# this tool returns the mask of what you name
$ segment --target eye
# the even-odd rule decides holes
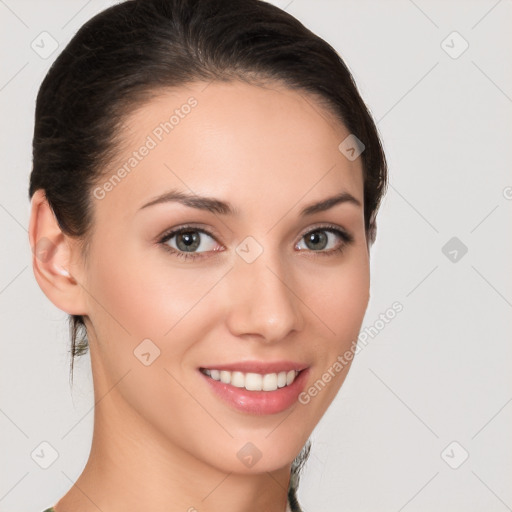
[[[352,243],[354,239],[352,235],[334,226],[322,226],[308,232],[302,237],[305,242],[305,248],[313,252],[319,253],[322,255],[330,255],[342,252],[348,245]],[[299,250],[304,250],[304,248],[299,247],[298,243]],[[337,238],[339,242],[335,242]]]
[[[209,256],[201,253],[216,252],[223,250],[216,241],[214,236],[206,230],[192,226],[184,226],[167,232],[159,239],[158,243],[163,246],[165,250],[178,257],[186,259],[199,259]],[[296,247],[301,251],[312,252],[319,256],[333,256],[342,252],[349,245],[354,242],[354,237],[338,227],[334,226],[321,226],[307,232],[301,237],[305,242],[305,246],[300,247],[300,242]]]
[[[158,242],[163,245],[165,249],[179,257],[188,258],[193,258],[204,257],[198,253],[220,250],[215,248],[219,246],[213,236],[205,230],[199,228],[187,226],[184,226],[166,233]]]

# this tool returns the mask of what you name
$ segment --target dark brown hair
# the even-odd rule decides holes
[[[123,119],[135,107],[139,107],[159,90],[195,82],[242,80],[251,83],[277,81],[292,89],[310,94],[338,119],[366,146],[361,156],[363,165],[365,230],[369,244],[373,244],[376,234],[376,214],[387,185],[387,169],[385,157],[376,127],[343,60],[329,44],[306,28],[290,14],[268,3],[258,0],[130,0],[115,5],[98,14],[82,26],[52,65],[40,87],[36,104],[33,146],[33,169],[30,177],[29,198],[39,189],[43,190],[62,231],[80,242],[86,254],[93,223],[93,203],[90,190],[102,179],[102,173],[117,151]],[[88,351],[87,335],[82,315],[70,315],[71,347],[71,380],[74,358]]]

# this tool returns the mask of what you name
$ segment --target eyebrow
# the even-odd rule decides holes
[[[203,210],[222,215],[238,216],[241,212],[229,203],[215,198],[195,195],[176,190],[171,190],[153,199],[149,202],[143,205],[140,210],[147,208],[154,205],[170,202],[176,202],[192,208]],[[345,203],[352,204],[362,208],[361,202],[348,192],[342,192],[336,195],[311,204],[301,210],[300,215],[302,217],[320,212],[326,211],[339,204]]]

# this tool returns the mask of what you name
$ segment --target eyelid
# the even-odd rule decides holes
[[[178,234],[185,231],[196,231],[204,234],[210,237],[220,244],[215,233],[210,231],[210,228],[204,228],[199,224],[190,223],[168,229],[157,237],[157,243],[165,247],[164,249],[182,258],[199,259],[206,257],[210,253],[216,253],[221,252],[225,249],[200,252],[192,252],[178,251],[165,243]],[[297,241],[294,245],[294,247],[302,240],[304,236],[310,233],[323,230],[336,233],[342,242],[339,248],[325,251],[308,251],[302,250],[299,252],[310,252],[314,255],[326,256],[339,251],[343,251],[345,247],[351,244],[354,240],[354,236],[341,226],[333,224],[320,222],[311,226],[301,232]]]
[[[169,235],[174,234],[178,234],[183,231],[192,230],[200,232],[205,234],[216,240],[219,244],[218,236],[214,229],[202,227],[204,225],[191,223],[192,224],[185,224],[175,227],[167,229],[156,237],[156,242],[160,242]]]
[[[183,232],[192,231],[198,232],[206,235],[213,239],[217,243],[219,243],[215,236],[207,230],[193,225],[184,225],[177,227],[168,229],[158,237],[155,243],[163,248],[163,249],[177,258],[183,260],[188,260],[197,261],[208,257],[208,254],[213,252],[215,254],[223,251],[215,249],[209,251],[197,252],[187,252],[176,249],[167,244],[168,241]]]
[[[218,242],[219,235],[212,229],[210,227],[206,228],[204,224],[198,224],[192,223],[190,224],[186,224],[172,228],[168,228],[158,236],[157,235],[156,241],[160,241],[168,235],[174,233],[184,231],[188,229],[192,230],[193,229],[203,233],[213,238]],[[313,231],[317,230],[330,228],[342,232],[348,240],[353,240],[353,236],[344,228],[338,225],[327,223],[321,223],[321,222],[308,227],[299,235],[299,240],[305,235]]]
[[[338,225],[327,223],[321,223],[321,222],[316,225],[311,226],[301,233],[299,240],[307,234],[311,232],[322,230],[333,231],[340,232],[347,243],[354,241],[354,237],[349,231],[342,227]]]

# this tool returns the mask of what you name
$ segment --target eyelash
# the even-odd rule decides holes
[[[192,231],[205,234],[215,240],[217,239],[209,232],[201,228],[191,225],[185,225],[177,229],[173,229],[163,234],[158,240],[158,244],[162,245],[165,250],[178,257],[186,260],[189,259],[196,260],[204,258],[208,252],[215,252],[213,251],[207,251],[203,253],[198,253],[178,251],[166,244],[171,238],[184,232]],[[307,251],[315,253],[315,256],[333,256],[341,254],[348,246],[354,242],[354,237],[350,234],[333,225],[322,225],[308,231],[302,235],[301,240],[307,235],[320,231],[326,231],[338,235],[344,242],[337,248],[326,251]]]

